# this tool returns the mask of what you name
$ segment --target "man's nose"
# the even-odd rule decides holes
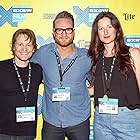
[[[26,51],[27,50],[27,46],[25,45],[23,45],[22,50]]]

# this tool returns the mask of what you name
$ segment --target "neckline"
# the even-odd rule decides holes
[[[111,59],[115,56],[106,57],[104,56],[105,59]]]

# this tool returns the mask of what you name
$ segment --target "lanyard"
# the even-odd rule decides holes
[[[111,86],[110,88],[111,83],[112,73],[113,71],[116,58],[114,56],[112,62],[112,63],[110,67],[110,71],[107,75],[107,71],[105,69],[105,58],[103,54],[102,61],[103,59],[102,63],[103,67],[102,68],[102,74],[103,82],[104,94],[107,95],[110,91]]]
[[[31,80],[31,65],[29,62],[28,72],[29,70],[28,75],[28,79],[26,91],[23,85],[23,83],[20,75],[17,67],[15,63],[15,61],[13,58],[13,62],[16,73],[21,87],[22,91],[22,92],[24,95],[25,101],[27,101],[27,95],[29,91]]]
[[[71,61],[68,65],[64,70],[62,74],[62,70],[59,56],[57,54],[55,51],[53,51],[56,57],[57,62],[58,66],[59,73],[60,77],[60,85],[63,86],[62,83],[64,74],[67,72],[76,60],[78,56],[77,56],[71,60]]]

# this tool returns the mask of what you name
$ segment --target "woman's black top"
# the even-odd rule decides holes
[[[135,74],[133,70],[130,70],[128,74],[128,78],[126,81],[126,78],[120,73],[119,68],[119,64],[117,58],[115,61],[115,65],[113,70],[111,79],[110,84],[110,91],[107,96],[110,98],[115,98],[119,99],[119,107],[123,107],[125,106],[129,108],[130,109],[140,108],[140,91],[139,91],[137,82]],[[102,98],[104,94],[104,87],[106,88],[103,81],[105,81],[104,77],[103,68],[103,61],[101,56],[98,63],[99,64],[97,64],[94,84],[95,88],[95,106],[98,106],[98,98],[100,97]],[[104,66],[107,72],[107,75],[110,71],[110,67],[112,63],[113,57],[105,57],[105,66]]]

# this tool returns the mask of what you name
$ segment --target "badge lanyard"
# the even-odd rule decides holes
[[[63,86],[63,84],[62,83],[64,74],[67,72],[76,60],[78,56],[77,56],[73,59],[71,61],[65,69],[63,73],[62,74],[61,62],[60,64],[60,59],[56,52],[54,51],[56,58],[58,66],[59,73],[60,77],[60,85]]]
[[[17,67],[15,63],[15,61],[13,58],[13,62],[16,73],[18,77],[19,82],[22,90],[22,92],[24,95],[25,101],[27,101],[27,95],[29,91],[31,80],[31,65],[29,62],[28,72],[29,70],[28,75],[28,79],[26,91],[23,85],[23,83],[20,75]]]
[[[107,71],[105,69],[105,58],[103,54],[102,61],[103,59],[102,66],[103,64],[102,71],[102,75],[103,83],[104,93],[104,97],[107,97],[108,99],[108,94],[110,91],[111,86],[110,88],[111,81],[112,75],[112,73],[113,71],[116,58],[114,56],[112,62],[112,63],[110,67],[110,71],[107,75]]]

